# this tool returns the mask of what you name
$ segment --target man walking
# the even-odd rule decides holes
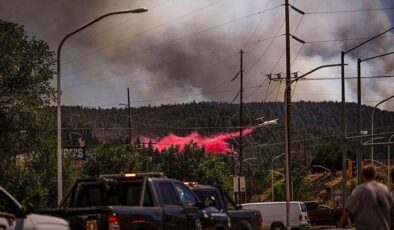
[[[351,216],[357,230],[390,230],[394,229],[393,223],[394,213],[394,201],[388,189],[384,184],[380,183],[375,180],[376,172],[375,168],[370,164],[362,169],[361,179],[362,183],[353,190],[346,203],[340,222],[340,227],[345,227],[348,217]]]

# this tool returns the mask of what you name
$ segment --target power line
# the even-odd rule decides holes
[[[280,37],[278,35],[281,29],[285,23],[285,20],[283,20],[279,28],[276,33],[274,38],[263,52],[256,62],[252,65],[251,69],[252,69],[259,63],[261,59],[269,49],[272,45],[276,37]],[[285,50],[284,50],[275,64],[272,71],[271,72],[276,68],[283,56],[285,52]],[[264,101],[266,101],[268,94],[271,81],[269,81],[268,86],[267,93],[265,97]],[[255,94],[258,90],[258,88],[257,88],[246,98],[249,98]],[[302,18],[301,18],[296,29],[294,33],[298,30],[299,25],[301,24]],[[297,0],[293,0],[293,4],[295,4]],[[262,87],[264,83],[264,80],[260,86],[261,87]],[[295,9],[294,7],[293,9]],[[281,36],[283,36],[282,34]],[[249,71],[251,71],[250,69]],[[268,5],[268,2],[267,3]]]
[[[309,78],[299,79],[303,81],[314,80],[339,80],[342,78],[338,77],[325,77],[323,78]],[[394,78],[394,75],[387,75],[385,76],[371,76],[361,77],[362,79],[381,78]],[[358,77],[346,77],[345,79],[347,80],[354,79],[358,79]]]
[[[313,15],[316,14],[334,14],[345,13],[362,12],[375,11],[379,11],[394,10],[394,8],[392,7],[386,7],[388,8],[384,8],[368,9],[364,9],[348,10],[330,11],[311,12],[305,12],[305,14]]]
[[[147,69],[152,68],[159,69],[157,70],[158,72],[161,66],[179,62],[180,61],[190,61],[204,56],[205,55],[212,55],[212,53],[220,52],[235,49],[239,47],[240,46],[235,46],[237,47],[232,47],[219,49],[211,51],[206,52],[206,53],[186,58],[182,58],[182,60],[178,59],[160,63],[156,65],[148,66],[147,65]],[[119,76],[119,75],[114,76],[112,75],[107,76],[102,78],[91,81],[86,82],[74,85],[67,87],[62,88],[64,89],[74,88],[77,87],[92,84],[101,81],[109,80],[109,79],[125,77],[129,77],[135,74],[146,71],[144,70],[146,69],[141,69],[133,71],[132,71],[124,75]],[[228,55],[226,58],[221,61],[225,61],[229,59]],[[220,62],[216,62],[215,64],[219,63]]]
[[[118,56],[114,58],[100,62],[96,64],[91,65],[85,68],[82,68],[65,74],[61,77],[64,77],[72,75],[76,73],[82,72],[107,63],[110,62],[121,59],[123,58],[132,56],[141,52],[149,50],[178,41],[182,40],[189,37],[215,29],[227,25],[231,24],[238,21],[242,20],[261,14],[266,11],[272,10],[277,8],[282,7],[282,5],[278,5],[278,6],[268,9],[264,11],[260,11],[247,15],[219,24],[209,27],[199,31],[195,32],[166,41],[165,42],[153,45],[140,50],[129,53],[125,55]]]
[[[263,18],[265,11],[264,13],[260,15],[259,19],[256,24],[253,30],[253,32],[252,32],[250,37],[249,38],[247,43],[252,39],[257,30],[258,26],[259,25],[262,18]],[[266,10],[268,6],[270,0],[267,0],[266,4],[264,8],[264,10]]]
[[[118,23],[113,25],[102,31],[96,32],[98,33],[90,34],[86,35],[84,39],[85,39],[98,36],[99,35],[107,32],[112,30],[117,27],[133,19],[140,17],[141,16],[134,15]],[[151,7],[149,7],[149,12],[151,12],[155,9],[159,8],[161,6],[165,3],[169,2],[169,0],[164,0]],[[73,47],[73,44],[70,45],[64,49],[63,53],[65,54],[70,50],[74,48],[79,45],[74,46]],[[70,63],[70,60],[68,63],[66,60],[64,64]],[[83,55],[78,57],[76,58],[79,58],[81,57],[85,55]],[[113,43],[113,44],[117,43],[117,41]],[[74,44],[76,43],[75,41]]]
[[[173,22],[198,12],[199,11],[210,7],[218,3],[223,1],[224,0],[220,0],[211,4],[197,9],[175,18],[163,23],[157,25],[151,28],[145,30],[139,33],[126,38],[121,40],[115,41],[105,46],[100,47],[92,52],[79,56],[70,61],[64,63],[67,64],[73,62],[76,60],[89,55],[110,47],[114,46],[115,45],[119,45],[133,38],[141,36],[141,35],[152,31],[165,25],[167,25],[173,23]]]
[[[190,56],[186,58],[177,59],[166,62],[163,62],[156,65],[148,66],[147,65],[148,70],[150,68],[154,68],[158,70],[156,71],[160,71],[160,67],[166,65],[174,63],[178,63],[180,61],[192,61],[192,59],[194,59],[202,57],[206,55],[211,55],[214,53],[236,49],[245,45],[246,44],[242,44],[232,47],[230,47],[213,50],[206,51],[202,54],[194,56]],[[103,81],[115,78],[120,78],[129,77],[135,74],[146,71],[144,70],[146,69],[139,69],[120,76],[118,75],[114,76],[112,75],[91,81],[86,82],[65,87],[62,89],[68,89],[87,85],[96,83],[97,82]],[[209,69],[219,63],[226,61],[233,57],[227,56],[222,60],[217,62],[211,63],[210,67],[206,68],[205,70]],[[269,37],[271,38],[260,39],[256,41],[252,42],[255,43],[260,43],[271,39],[274,37]],[[249,45],[251,44],[250,42]]]
[[[271,71],[271,73],[273,73],[277,67],[280,61],[283,57],[285,53],[285,48]],[[297,32],[302,22],[304,14],[302,16],[296,27],[296,28],[293,33],[294,35]],[[291,65],[293,65],[295,61],[299,55],[304,46],[304,43],[298,52]],[[268,94],[269,86],[268,87],[267,93],[264,99],[264,101],[266,101]],[[280,27],[278,31],[278,33],[283,25],[284,25],[285,21],[283,21],[281,26]],[[248,98],[252,96],[254,93],[258,91],[258,89],[256,89]],[[296,2],[296,0],[292,3],[295,4]],[[296,10],[296,8],[291,8],[294,10]],[[276,100],[278,96],[279,95],[277,93]],[[269,81],[269,85],[270,85],[271,81]],[[279,94],[279,86],[278,88],[278,92]]]
[[[374,103],[379,102],[382,100],[378,100],[370,101],[365,100],[361,102],[370,103]],[[391,100],[387,100],[386,102],[393,102],[394,101],[392,98]]]
[[[353,41],[369,39],[371,37],[362,37],[358,38],[354,38],[340,39],[324,40],[309,41],[305,41],[306,44],[321,43],[336,42]],[[394,37],[394,35],[390,35],[386,36],[382,36],[379,38],[390,38]]]

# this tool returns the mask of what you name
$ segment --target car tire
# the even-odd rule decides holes
[[[276,222],[271,225],[271,230],[284,230],[285,229],[283,224],[278,222]]]

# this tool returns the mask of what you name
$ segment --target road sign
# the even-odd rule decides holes
[[[241,192],[245,192],[246,190],[245,177],[241,176],[243,177],[238,176],[234,176],[233,179],[233,191],[236,193]]]

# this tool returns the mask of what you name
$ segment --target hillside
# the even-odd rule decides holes
[[[197,131],[201,136],[212,136],[220,133],[239,132],[239,105],[235,104],[211,102],[140,107],[131,109],[131,133],[133,142],[139,142],[142,137],[157,138],[165,137],[171,133],[182,137]],[[322,145],[332,143],[334,150],[340,142],[339,136],[341,132],[340,120],[341,110],[341,104],[337,102],[308,102],[303,101],[293,103],[292,123],[292,136],[294,155],[300,162],[306,163],[311,162],[315,154],[322,151]],[[101,142],[128,143],[128,129],[127,108],[108,108],[63,107],[63,112],[64,146],[77,144],[78,133],[83,133],[88,148],[94,147]],[[273,102],[266,103],[244,103],[244,110],[243,127],[255,127],[258,123],[255,118],[263,116],[268,120],[278,118],[278,125],[264,128],[255,128],[251,134],[245,136],[244,143],[246,157],[257,157],[266,163],[261,166],[266,169],[272,157],[284,151],[283,143],[284,139],[283,103]],[[394,112],[384,111],[377,109],[375,113],[375,132],[392,131],[394,127]],[[357,135],[357,105],[353,103],[347,103],[347,114],[346,118],[347,136]],[[362,106],[363,130],[370,130],[372,107]],[[227,141],[236,150],[239,146],[239,140],[232,138]],[[375,150],[378,157],[380,151],[381,156],[385,157],[386,147],[380,147]],[[350,157],[354,158],[354,142],[349,142]]]
[[[230,130],[236,130],[239,123],[239,105],[235,104],[210,102],[211,103],[196,103],[173,105],[165,105],[154,107],[131,108],[132,132],[133,137],[141,136],[158,137],[164,136],[171,132],[180,135],[186,135],[195,130],[204,135],[209,135]],[[126,138],[128,130],[127,108],[112,108],[108,109],[98,108],[72,107],[65,106],[63,110],[63,128],[77,130],[81,128],[81,124],[87,124],[82,127],[95,138],[105,141]],[[337,133],[340,129],[340,103],[334,102],[295,102],[293,106],[292,118],[293,122],[293,128],[307,130],[320,133]],[[267,119],[279,118],[277,129],[283,128],[283,103],[271,102],[267,103],[244,103],[244,119],[243,123],[245,127],[257,125],[256,118],[263,116]],[[377,109],[375,119],[375,132],[388,130],[394,126],[394,113]],[[354,133],[357,129],[357,105],[353,103],[347,103],[347,115],[346,124],[348,133]],[[370,130],[372,107],[362,106],[363,130]]]

